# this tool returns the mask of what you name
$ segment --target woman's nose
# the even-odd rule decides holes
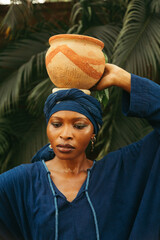
[[[72,132],[71,127],[70,127],[66,125],[67,126],[64,126],[61,130],[60,137],[64,139],[72,139],[73,135],[72,137]]]

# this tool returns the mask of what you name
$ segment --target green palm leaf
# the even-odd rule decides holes
[[[113,57],[113,63],[114,63],[124,68],[130,72],[143,76],[149,77],[155,80],[157,73],[158,69],[158,65],[160,62],[160,47],[159,49],[160,41],[160,18],[152,14],[153,13],[148,14],[149,9],[147,7],[144,1],[132,0],[129,5],[124,19],[124,24],[116,43],[114,52]]]
[[[18,101],[19,103],[19,98],[25,97],[25,96],[29,90],[30,89],[39,82],[40,82],[42,78],[47,77],[47,75],[45,67],[45,60],[44,62],[45,56],[45,52],[43,52],[36,55],[33,55],[31,59],[26,63],[21,66],[18,70],[18,71],[13,72],[11,76],[10,76],[1,83],[0,94],[0,99],[1,113],[2,113],[7,110],[5,109],[10,109],[13,105],[17,105]]]
[[[16,32],[24,28],[30,20],[31,16],[33,16],[32,6],[34,5],[30,4],[29,4],[25,1],[23,1],[23,4],[15,4],[13,2],[10,6],[8,11],[6,15],[1,23],[1,30],[5,31],[7,28],[6,37],[14,37],[12,36],[18,33]],[[15,13],[16,11],[16,15]]]
[[[104,42],[104,51],[106,54],[109,60],[110,63],[111,59],[111,58],[113,54],[113,49],[118,36],[121,29],[121,26],[117,25],[116,26],[112,24],[107,24],[107,25],[92,27],[88,29],[84,32],[84,34],[89,35],[93,37],[97,38]]]
[[[28,112],[34,116],[38,116],[43,113],[44,104],[48,96],[52,93],[52,89],[55,87],[53,83],[51,82],[49,78],[42,80],[41,82],[32,89],[28,96],[26,104],[27,104],[27,106]]]
[[[0,156],[1,156],[9,149],[11,142],[15,136],[13,129],[12,129],[10,121],[6,118],[1,118],[0,121],[0,134],[1,132],[0,137]],[[9,132],[12,136],[12,137],[11,139],[9,135],[8,134]]]
[[[160,13],[160,1],[158,0],[153,0],[150,2],[151,12],[158,14]]]
[[[31,89],[43,80],[48,77],[46,70],[45,61],[45,57],[46,51],[49,46],[48,42],[48,38],[57,31],[51,32],[46,30],[42,30],[37,33],[33,33],[29,34],[29,39],[22,39],[15,41],[2,51],[0,55],[0,73],[1,77],[0,86],[0,111],[1,113],[12,107],[18,103],[19,99],[26,96]]]
[[[11,114],[8,118],[12,127],[14,130],[14,132],[7,132],[7,134],[10,138],[14,137],[14,141],[10,141],[10,146],[6,146],[5,153],[4,152],[0,152],[0,154],[3,153],[0,163],[1,171],[2,172],[14,167],[22,163],[28,163],[39,148],[40,148],[48,142],[46,135],[46,124],[44,116],[39,116],[38,118],[34,118],[26,113],[22,111],[20,112],[15,114]],[[3,140],[0,134],[0,142]]]
[[[21,39],[23,40],[16,41],[12,43],[0,53],[0,73],[2,77],[1,80],[1,82],[9,75],[19,68],[21,66],[27,62],[31,57],[39,52],[43,51],[46,49],[46,45],[44,43],[35,41],[30,39]]]

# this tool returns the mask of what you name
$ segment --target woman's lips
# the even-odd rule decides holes
[[[66,144],[64,145],[57,145],[57,149],[61,152],[66,153],[68,153],[74,150],[75,149],[72,145]]]

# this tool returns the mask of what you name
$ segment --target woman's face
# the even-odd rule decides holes
[[[52,147],[55,154],[58,158],[63,159],[75,159],[81,155],[84,155],[86,149],[92,137],[94,137],[94,128],[92,124],[88,118],[81,114],[76,112],[70,111],[60,111],[55,113],[54,113],[49,120],[47,127],[47,135]]]

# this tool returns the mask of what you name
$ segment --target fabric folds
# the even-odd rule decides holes
[[[60,90],[56,92],[49,95],[45,103],[44,109],[44,113],[46,118],[47,124],[52,114],[56,112],[66,110],[70,111],[74,111],[84,115],[91,121],[94,127],[94,131],[96,135],[102,125],[102,112],[100,104],[95,98],[91,96],[86,94],[82,91],[81,90],[72,88],[73,89],[65,90]]]

